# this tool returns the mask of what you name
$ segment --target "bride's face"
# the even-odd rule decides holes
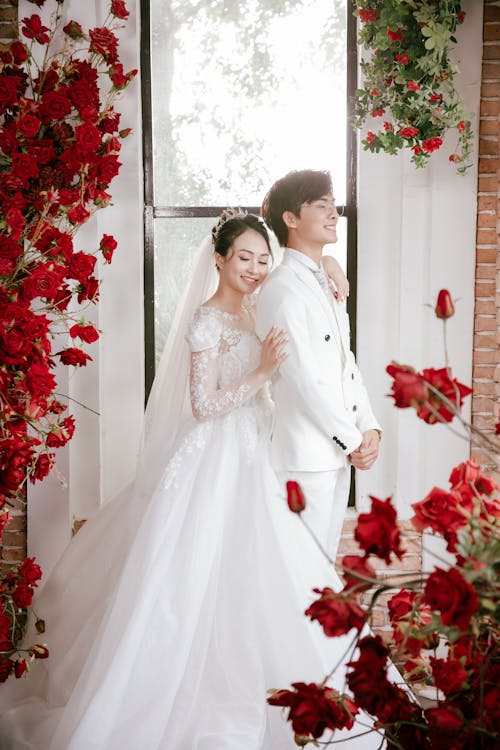
[[[220,283],[244,294],[252,294],[262,283],[269,272],[270,253],[266,241],[259,233],[252,229],[248,229],[234,240],[226,256],[215,253],[216,261],[220,271]]]

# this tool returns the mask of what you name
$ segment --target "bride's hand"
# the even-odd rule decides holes
[[[336,288],[335,296],[338,302],[343,302],[349,295],[349,282],[337,260],[331,256],[324,255],[322,258],[322,265],[329,278],[334,284]]]
[[[286,331],[280,330],[273,326],[262,343],[261,356],[258,372],[267,380],[276,372],[281,364],[286,358],[288,354],[285,349],[288,342],[288,337]]]

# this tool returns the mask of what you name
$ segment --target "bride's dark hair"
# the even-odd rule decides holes
[[[214,251],[224,257],[226,256],[235,239],[249,229],[256,231],[262,236],[268,246],[269,252],[272,258],[272,253],[269,236],[268,232],[262,220],[256,215],[243,212],[241,209],[226,209],[221,215],[217,223],[212,230],[212,242],[214,247]]]

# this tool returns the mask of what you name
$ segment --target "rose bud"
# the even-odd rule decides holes
[[[306,507],[306,503],[304,495],[300,486],[296,481],[287,481],[286,485],[287,493],[287,500],[289,508],[292,512],[300,514]]]
[[[43,645],[39,644],[35,644],[30,650],[30,655],[36,659],[46,659],[49,655],[49,651],[47,647]]]
[[[449,318],[454,315],[455,310],[453,302],[450,294],[448,290],[444,289],[439,291],[437,300],[435,308],[435,313],[438,318],[445,319]]]

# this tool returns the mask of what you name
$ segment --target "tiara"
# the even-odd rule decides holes
[[[229,207],[223,210],[217,222],[212,230],[212,244],[215,244],[222,227],[227,222],[234,219],[240,219],[246,217],[248,214],[248,212],[240,207],[236,208]]]

